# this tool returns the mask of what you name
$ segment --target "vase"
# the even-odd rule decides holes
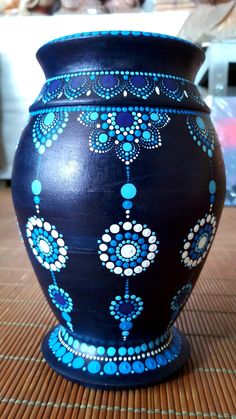
[[[204,53],[200,48],[186,41],[161,34],[117,31],[104,31],[71,35],[51,41],[39,49],[37,56],[46,76],[46,82],[30,110],[30,115],[16,151],[12,179],[13,198],[19,225],[28,254],[43,292],[59,323],[44,337],[42,351],[47,362],[56,372],[73,381],[97,388],[126,388],[147,386],[164,379],[178,370],[189,357],[189,344],[184,334],[173,325],[192,291],[211,247],[221,215],[225,192],[224,166],[219,143],[209,115],[209,110],[192,81],[204,59]]]

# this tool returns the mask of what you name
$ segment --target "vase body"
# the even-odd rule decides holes
[[[165,378],[183,365],[190,353],[186,338],[173,325],[197,281],[215,235],[223,206],[225,190],[224,166],[218,140],[210,119],[209,110],[202,100],[193,82],[196,73],[203,60],[202,50],[184,41],[156,34],[120,32],[116,31],[74,35],[56,40],[43,46],[37,54],[47,79],[38,97],[30,109],[30,116],[16,151],[12,180],[13,198],[19,224],[29,257],[46,298],[59,322],[58,326],[45,337],[42,348],[46,360],[55,370],[71,380],[95,387],[110,388],[123,388],[144,386]]]

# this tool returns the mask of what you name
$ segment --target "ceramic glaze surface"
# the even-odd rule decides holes
[[[106,388],[120,388],[144,386],[165,378],[183,365],[189,354],[187,339],[173,325],[195,285],[215,236],[223,205],[225,190],[224,167],[219,143],[206,106],[193,83],[194,77],[203,60],[203,52],[190,43],[156,34],[121,32],[102,32],[77,35],[60,39],[47,44],[38,51],[37,56],[45,72],[47,80],[30,110],[30,117],[24,130],[16,152],[13,174],[13,197],[20,229],[31,261],[43,291],[60,324],[45,337],[42,349],[47,362],[58,372],[70,379],[90,386]]]

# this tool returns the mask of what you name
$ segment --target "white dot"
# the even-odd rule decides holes
[[[198,248],[201,249],[206,245],[207,239],[204,235],[200,240],[198,244]]]
[[[157,245],[155,244],[151,244],[149,247],[149,251],[153,252],[157,250]]]
[[[31,217],[30,220],[32,224],[32,225],[36,225],[37,224],[37,220],[38,220],[41,222],[41,227],[42,225],[42,223],[40,219],[35,220],[37,219],[33,218],[35,217]]]
[[[100,257],[101,260],[105,262],[108,260],[108,255],[106,254],[101,254]]]
[[[49,253],[50,251],[50,247],[46,241],[44,240],[40,240],[39,245],[40,249],[45,253]]]
[[[200,224],[202,227],[205,223],[205,219],[201,219]]]
[[[60,269],[62,266],[60,262],[58,261],[56,261],[55,264],[57,267],[58,268]]]
[[[38,253],[37,250],[34,248],[32,250],[35,256],[36,255],[37,257]]]
[[[156,239],[156,236],[150,236],[148,240],[149,243],[155,243]]]
[[[104,244],[100,244],[99,249],[102,251],[106,251],[108,247],[107,246],[107,245],[103,243]]]
[[[143,228],[141,224],[137,224],[133,226],[135,227],[133,228],[135,232],[139,232],[142,231],[142,227]]]
[[[110,231],[115,234],[119,232],[120,228],[119,225],[115,224],[114,224],[110,226]]]
[[[122,272],[122,268],[121,267],[117,267],[114,269],[114,273],[117,274],[121,274]]]
[[[187,256],[184,260],[184,263],[187,264],[189,262],[190,258],[188,257]]]
[[[57,269],[55,265],[53,264],[50,265],[51,270],[56,271]]]
[[[64,240],[63,241],[60,237],[57,241],[57,244],[62,247],[63,246],[65,245]]]
[[[121,255],[125,258],[132,258],[136,253],[136,249],[134,245],[126,244],[121,248],[120,254],[121,252]]]
[[[28,240],[30,245],[33,246],[33,244],[34,244],[32,239],[30,237]]]
[[[113,262],[108,262],[107,261],[106,266],[108,269],[113,269],[115,265],[114,264]]]
[[[39,256],[38,257],[38,261],[42,264],[43,263],[43,259]]]
[[[144,237],[149,237],[151,233],[151,230],[147,228],[145,228],[142,233]]]
[[[51,226],[50,223],[46,222],[44,224],[44,228],[46,231],[50,231],[51,230]]]
[[[38,220],[37,218],[36,223],[38,227],[42,227],[42,222],[39,218]]]
[[[47,269],[51,268],[49,267],[51,266],[47,263],[49,262],[44,262],[44,267]]]
[[[199,258],[197,262],[196,259],[192,264],[193,268],[194,267],[201,261],[201,257],[200,260]]]
[[[125,222],[123,225],[123,229],[126,230],[130,230],[132,228],[132,224],[129,222]]]
[[[58,238],[58,232],[56,230],[52,230],[51,233],[52,237],[54,238]]]
[[[199,225],[198,224],[194,226],[194,232],[197,232],[199,229]]]
[[[150,266],[150,262],[148,260],[144,260],[142,263],[142,265],[145,269],[146,268]]]
[[[208,215],[207,220],[208,223],[211,219],[211,215]]]
[[[107,234],[105,234],[102,236],[102,240],[105,242],[110,242],[111,240],[111,236]]]
[[[27,226],[31,231],[33,228],[33,226],[31,222],[29,222],[28,221]]]
[[[188,249],[190,247],[190,243],[188,242],[187,241],[184,245],[184,249]]]
[[[66,249],[64,248],[60,248],[59,250],[60,254],[64,255],[64,257],[67,253]]]
[[[134,268],[134,272],[137,273],[141,273],[142,271],[142,267],[141,266],[137,266]]]
[[[189,240],[193,240],[191,239],[195,236],[194,235],[191,231],[191,233],[189,233],[188,238]]]
[[[155,253],[149,253],[147,256],[147,257],[149,260],[153,260],[155,257]]]
[[[59,254],[58,259],[61,263],[65,263],[66,261],[65,257],[61,255],[60,256]]]
[[[131,276],[133,274],[133,270],[129,268],[127,268],[126,270],[125,268],[124,275],[129,276]]]
[[[186,251],[185,250],[182,254],[182,258],[184,259],[188,256],[188,252]]]

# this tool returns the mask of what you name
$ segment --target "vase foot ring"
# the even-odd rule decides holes
[[[188,358],[190,351],[190,347],[187,339],[183,333],[174,327],[171,330],[171,337],[168,341],[156,348],[145,348],[144,344],[140,346],[140,352],[138,353],[137,347],[120,348],[108,347],[108,354],[103,346],[96,347],[85,343],[81,343],[67,333],[63,327],[57,326],[45,336],[42,345],[42,351],[46,361],[52,369],[67,379],[82,385],[94,388],[109,389],[123,389],[147,387],[163,380],[172,375],[183,366]]]

